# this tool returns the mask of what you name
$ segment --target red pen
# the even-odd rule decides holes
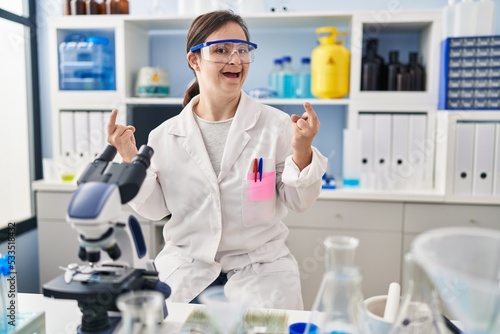
[[[255,182],[257,182],[258,170],[258,162],[256,157],[253,162],[254,162],[253,165],[254,181]]]

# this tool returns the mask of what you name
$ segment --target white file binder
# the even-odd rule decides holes
[[[74,128],[74,122],[73,111],[60,111],[59,115],[60,119],[60,152],[61,156],[66,157],[72,157],[75,153]]]
[[[392,176],[394,186],[399,189],[404,189],[408,187],[410,177],[412,177],[413,171],[409,163],[408,157],[409,143],[409,114],[392,114],[392,139],[391,162],[391,178]]]
[[[76,154],[81,158],[87,158],[90,154],[90,146],[89,117],[87,111],[74,111],[75,136],[75,146]]]
[[[429,158],[428,155],[432,154],[432,151],[428,151],[426,142],[427,136],[427,116],[424,114],[411,114],[409,117],[409,141],[408,158],[412,172],[409,181],[409,187],[416,189],[422,188],[424,184],[426,163]]]
[[[494,175],[494,191],[493,191],[495,196],[500,196],[500,123],[496,123],[495,147],[495,154]]]
[[[375,187],[379,189],[385,189],[392,188],[390,173],[391,140],[391,114],[376,114],[374,117],[374,159],[375,183]]]
[[[107,138],[107,126],[109,122],[110,114],[111,116],[111,111],[105,111],[103,112],[102,113],[102,119],[103,127],[105,135],[103,137],[103,147],[105,147],[109,144]]]
[[[454,194],[469,195],[472,193],[473,168],[475,127],[475,123],[459,122],[456,125],[455,157],[454,182]]]
[[[106,129],[104,128],[103,115],[102,111],[90,111],[89,114],[89,130],[90,150],[91,160],[95,159],[104,149],[104,143],[106,135]]]
[[[359,116],[359,129],[361,132],[361,177],[360,182],[362,188],[367,188],[369,189],[374,187],[374,157],[373,153],[374,149],[374,115],[367,113],[361,113]]]
[[[473,195],[480,195],[491,196],[493,193],[493,175],[495,143],[495,123],[491,122],[480,122],[475,125],[474,167],[473,182]]]

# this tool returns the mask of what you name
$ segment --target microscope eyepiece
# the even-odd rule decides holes
[[[107,162],[112,161],[115,157],[117,153],[117,151],[115,147],[111,145],[107,145],[107,146],[104,150],[96,159],[96,161],[103,161]]]
[[[150,160],[153,155],[154,151],[152,148],[146,145],[142,145],[139,150],[138,154],[132,159],[132,163],[141,163],[145,166],[146,170],[150,165]]]

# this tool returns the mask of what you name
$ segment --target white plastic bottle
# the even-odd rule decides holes
[[[443,13],[442,21],[443,25],[442,27],[443,39],[456,36],[455,34],[454,27],[454,18],[456,10],[456,0],[448,0],[448,5],[443,8],[442,15]]]
[[[463,0],[455,5],[456,9],[454,17],[454,32],[456,37],[471,36],[475,36],[478,19],[477,8],[478,10],[477,2],[470,0]]]
[[[275,93],[275,96],[278,96],[279,84],[279,74],[282,69],[282,59],[280,58],[276,58],[278,59],[274,59],[274,61],[273,65],[269,74],[268,81],[269,88]]]
[[[311,92],[311,72],[310,57],[303,57],[301,60],[301,66],[297,74],[296,79],[296,98],[312,98],[313,96]]]
[[[284,56],[282,59],[283,65],[283,69],[279,72],[278,89],[278,97],[283,98],[295,98],[295,72],[291,64],[292,59],[291,56]]]
[[[476,34],[478,36],[486,36],[495,35],[495,18],[496,8],[494,0],[480,0],[477,4],[477,15],[478,21],[477,19]]]

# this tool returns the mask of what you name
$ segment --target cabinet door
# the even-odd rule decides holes
[[[360,244],[356,253],[355,264],[360,267],[363,277],[363,293],[365,298],[376,295],[386,294],[390,282],[400,282],[401,244],[401,233],[393,232],[359,231],[336,229],[307,229],[291,227],[287,245],[297,260],[301,277],[302,291],[305,310],[311,310],[314,300],[319,289],[324,272],[325,258],[323,243],[324,238],[329,235],[347,235],[359,238]]]
[[[346,235],[356,237],[361,241],[356,253],[355,264],[360,267],[363,275],[363,291],[365,298],[376,295],[386,294],[390,282],[400,282],[400,270],[402,242],[401,238],[402,230],[403,205],[399,203],[318,200],[311,209],[303,213],[290,212],[285,221],[290,231],[287,241],[288,247],[297,260],[301,276],[302,290],[305,310],[311,309],[322,279],[325,265],[323,240],[329,235]]]
[[[65,220],[47,219],[38,219],[38,226],[39,258],[40,278],[41,286],[64,272],[58,267],[65,266],[71,263],[82,263],[78,257],[79,244],[78,243],[78,234]]]

